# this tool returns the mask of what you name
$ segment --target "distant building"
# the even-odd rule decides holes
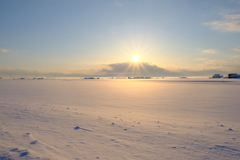
[[[128,79],[152,79],[152,77],[128,77]]]
[[[101,78],[90,77],[86,77],[83,79],[99,79]]]
[[[228,73],[228,78],[240,78],[240,75],[236,74],[238,73],[230,73],[229,75]]]
[[[144,79],[152,79],[152,77],[144,77]]]
[[[219,74],[215,74],[210,78],[222,78],[223,76]]]
[[[183,77],[178,77],[181,79],[186,79],[188,77],[181,76]]]

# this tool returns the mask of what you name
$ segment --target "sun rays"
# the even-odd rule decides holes
[[[149,76],[149,72],[150,73],[145,66],[146,63],[144,62],[132,61],[134,62],[128,62],[127,65],[126,69],[124,71],[126,75],[139,76],[146,75],[144,76]]]

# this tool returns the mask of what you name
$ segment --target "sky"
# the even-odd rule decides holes
[[[153,76],[157,77],[168,76],[209,76],[216,74],[240,73],[240,0],[135,0],[20,0],[0,0],[0,77],[20,77],[18,76],[27,77],[44,76],[51,77],[80,77],[97,76],[101,77],[116,76]],[[133,61],[135,55],[140,57],[138,62]]]

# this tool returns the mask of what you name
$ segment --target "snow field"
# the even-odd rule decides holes
[[[224,82],[216,80],[137,80],[47,80],[41,81],[27,80],[0,80],[0,120],[1,124],[0,128],[1,140],[0,159],[49,159],[53,160],[66,159],[134,159],[157,159],[179,160],[194,159],[198,160],[207,159],[231,159],[236,160],[240,158],[240,115],[239,99],[240,87],[240,81],[234,80]]]

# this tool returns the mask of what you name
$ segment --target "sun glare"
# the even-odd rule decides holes
[[[134,59],[132,59],[136,62],[140,61],[139,60],[139,56],[134,56]]]

